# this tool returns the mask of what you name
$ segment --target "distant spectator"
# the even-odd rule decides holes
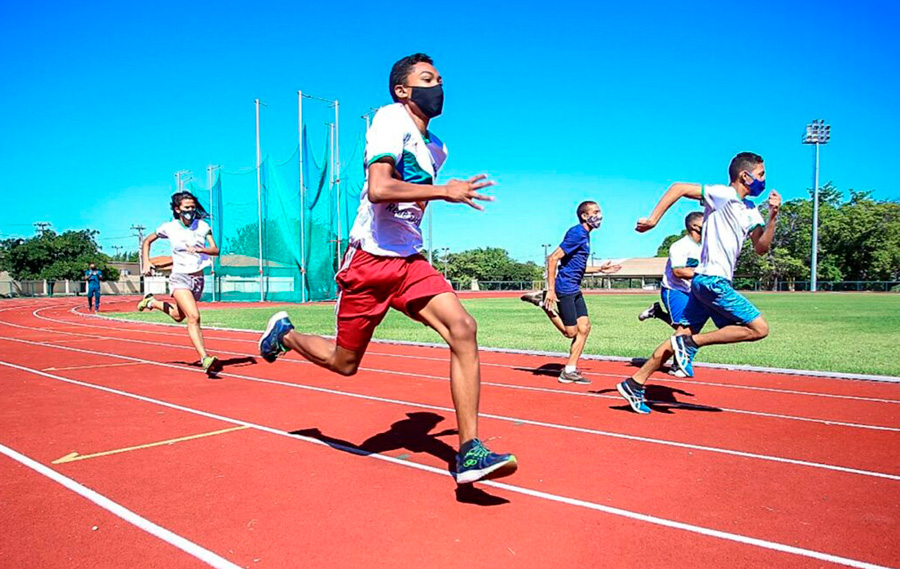
[[[90,311],[99,311],[100,305],[100,283],[102,276],[102,272],[96,268],[95,263],[90,263],[89,268],[85,273],[85,280],[87,284],[87,294]]]

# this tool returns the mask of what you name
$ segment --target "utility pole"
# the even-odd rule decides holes
[[[115,256],[118,257],[120,253],[121,250],[124,249],[124,246],[118,245],[112,245],[116,252]]]
[[[815,146],[813,211],[811,257],[811,266],[810,291],[814,293],[817,289],[817,262],[818,228],[819,184],[819,146],[828,143],[830,139],[830,125],[826,125],[822,119],[814,120],[814,121],[806,126],[806,132],[802,140],[802,144]]]
[[[136,232],[136,236],[138,237],[138,257],[140,276],[139,274],[140,284],[140,293],[145,294],[144,269],[143,262],[144,264],[142,249],[143,239],[143,232],[146,226],[140,225],[132,225],[131,229]]]
[[[51,222],[36,222],[32,224],[35,227],[36,233],[40,233],[42,237],[46,231],[51,227]]]
[[[146,228],[142,225],[132,225],[130,229],[136,232],[136,236],[138,237],[138,256],[140,271],[143,276],[143,269],[142,246],[144,238],[143,236],[143,232]]]

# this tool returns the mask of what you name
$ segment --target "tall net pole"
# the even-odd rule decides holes
[[[301,277],[301,302],[307,302],[306,285],[306,261],[305,238],[306,231],[305,226],[305,194],[303,170],[303,123],[302,102],[303,96],[302,91],[298,91],[298,109],[299,171],[300,214],[300,243],[301,259],[300,263]]]
[[[342,208],[340,187],[341,181],[339,145],[339,101],[335,99],[334,106],[335,119],[334,128],[334,135],[333,139],[334,143],[333,152],[335,176],[335,188],[337,207],[337,252],[336,250],[337,265],[339,268],[341,261],[341,225]]]
[[[216,165],[209,165],[207,169],[207,179],[209,191],[209,209],[208,213],[209,219],[209,224],[210,228],[214,228],[214,215],[215,209],[214,198],[214,173],[221,167]],[[212,302],[216,301],[216,283],[215,260],[211,267],[211,279],[212,283],[211,294]]]
[[[263,259],[262,236],[262,212],[261,189],[261,158],[260,135],[260,103],[259,99],[255,99],[256,127],[256,173],[257,189],[258,211],[258,265],[259,275],[260,301],[264,301],[265,297],[263,278]]]

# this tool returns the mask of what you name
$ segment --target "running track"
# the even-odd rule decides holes
[[[900,567],[900,384],[703,369],[690,381],[660,376],[648,393],[657,412],[645,417],[627,411],[612,387],[634,368],[620,362],[586,361],[591,386],[562,386],[551,376],[561,361],[542,356],[484,352],[481,433],[494,450],[516,452],[521,468],[514,476],[458,493],[446,466],[456,445],[445,349],[374,344],[357,377],[334,376],[290,355],[272,366],[255,358],[256,334],[207,330],[207,345],[228,364],[219,379],[209,379],[193,364],[196,357],[183,328],[103,320],[82,314],[82,299],[44,299],[0,302],[0,565],[4,567],[465,567],[504,564],[526,569],[556,567]],[[105,310],[126,310],[129,304],[106,303]]]

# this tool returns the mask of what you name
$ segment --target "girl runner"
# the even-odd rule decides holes
[[[171,247],[172,271],[169,280],[170,289],[175,305],[155,299],[151,293],[146,294],[138,306],[139,311],[156,309],[161,310],[177,322],[187,321],[188,334],[200,357],[200,362],[204,370],[211,375],[219,370],[220,364],[215,356],[211,356],[206,352],[200,323],[200,315],[197,303],[201,299],[204,283],[203,269],[211,264],[210,257],[219,255],[219,249],[213,237],[210,226],[202,219],[209,216],[192,193],[184,191],[173,194],[171,201],[171,207],[174,219],[160,225],[158,229],[146,237],[142,244],[142,258],[144,262],[144,274],[149,276],[154,267],[149,255],[150,246],[157,239],[168,239]]]

